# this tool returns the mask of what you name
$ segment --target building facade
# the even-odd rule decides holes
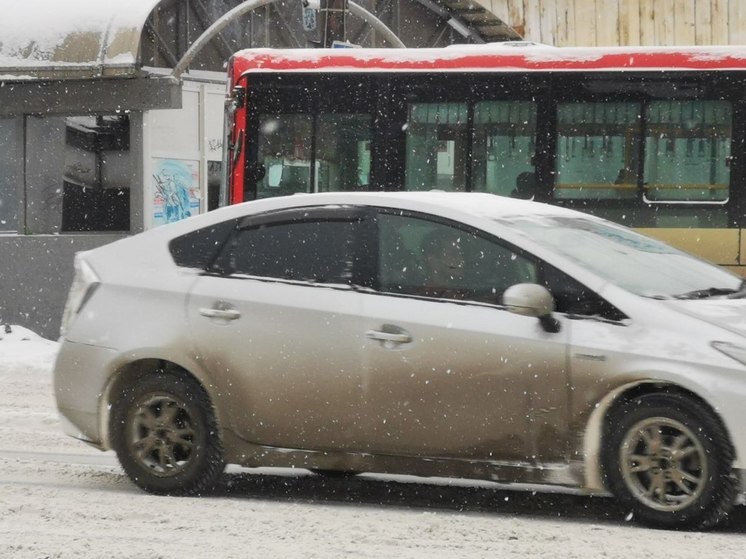
[[[527,40],[555,46],[716,45],[737,45],[746,43],[746,3],[741,0],[479,0],[483,5]]]

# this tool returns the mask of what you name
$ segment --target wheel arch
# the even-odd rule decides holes
[[[609,419],[615,411],[632,400],[644,396],[656,394],[661,395],[676,395],[688,398],[695,401],[709,411],[713,419],[718,422],[726,435],[729,445],[734,449],[733,438],[721,416],[710,403],[697,393],[680,385],[664,381],[647,380],[623,385],[606,395],[596,406],[587,423],[583,438],[585,484],[586,488],[601,491],[608,491],[602,474],[601,457],[601,450],[604,440],[608,437]]]
[[[215,405],[213,391],[209,389],[210,383],[184,365],[168,359],[153,357],[141,357],[123,364],[117,367],[107,383],[100,402],[99,418],[100,422],[101,444],[104,449],[111,449],[111,411],[116,398],[128,384],[135,382],[144,377],[157,371],[162,371],[176,374],[193,380],[203,389],[213,407],[213,411],[220,431],[219,435],[222,439],[221,419],[218,413],[218,409]]]

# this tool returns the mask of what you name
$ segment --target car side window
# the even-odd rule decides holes
[[[545,286],[550,292],[554,299],[556,312],[579,316],[596,316],[615,321],[620,321],[627,317],[622,312],[591,290],[561,271],[546,263],[541,263],[540,268],[540,284]]]
[[[503,291],[515,283],[537,282],[537,267],[533,260],[492,239],[449,224],[414,216],[381,212],[377,217],[379,242],[378,265],[378,286],[380,291],[449,299],[478,301],[499,304]]]
[[[348,219],[310,219],[299,221],[271,222],[242,228],[237,232],[228,256],[228,268],[231,273],[290,280],[305,281],[316,283],[352,284],[354,244],[359,221]]]

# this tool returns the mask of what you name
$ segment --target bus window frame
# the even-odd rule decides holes
[[[646,103],[656,100],[723,100],[731,102],[732,112],[729,199],[726,205],[728,227],[746,226],[746,217],[741,209],[746,207],[746,192],[736,186],[746,181],[746,111],[746,72],[729,70],[698,72],[671,70],[654,71],[604,72],[441,72],[333,72],[329,73],[273,72],[248,74],[246,102],[246,154],[244,164],[247,171],[257,156],[258,145],[256,138],[259,115],[269,105],[299,107],[301,111],[314,115],[322,108],[325,112],[349,112],[351,107],[373,115],[371,150],[370,190],[401,190],[404,186],[407,111],[409,103],[466,102],[471,116],[476,103],[486,101],[531,101],[536,104],[537,116],[535,148],[536,180],[536,200],[587,211],[606,208],[651,210],[651,206],[673,206],[669,201],[645,202],[643,198],[645,111]],[[562,102],[604,102],[640,102],[642,114],[637,164],[637,193],[634,199],[617,200],[609,199],[555,200],[551,194],[554,188],[558,122],[557,107]],[[366,83],[365,96],[341,96],[336,99],[322,91],[314,96],[313,91],[337,80],[344,84],[352,74],[358,82]],[[470,123],[466,191],[472,190],[474,129],[472,116]],[[700,208],[712,209],[713,204],[694,201],[682,204],[693,210]],[[245,180],[245,200],[253,199],[251,185]],[[268,90],[281,95],[267,95]]]
[[[351,74],[359,78],[364,95],[360,96],[341,96],[340,98],[322,93],[336,82],[345,83],[346,74],[258,73],[250,76],[247,83],[246,106],[246,158],[244,163],[246,175],[243,186],[244,200],[256,200],[260,178],[251,172],[257,162],[259,153],[260,121],[262,115],[271,114],[302,114],[311,116],[312,128],[309,150],[311,154],[311,171],[310,184],[315,184],[317,141],[316,132],[320,114],[357,113],[370,114],[373,122],[371,132],[375,141],[376,108],[379,104],[371,87],[371,75],[367,73]],[[371,149],[376,149],[375,142],[371,140]],[[372,160],[376,161],[376,154],[372,152]],[[371,176],[375,172],[372,165]],[[371,106],[370,100],[375,101]]]
[[[746,72],[730,71],[704,72],[690,72],[674,70],[663,70],[652,75],[648,72],[634,72],[554,73],[551,105],[555,127],[551,140],[551,149],[548,153],[553,174],[557,145],[557,110],[560,102],[639,102],[641,109],[640,129],[641,135],[638,143],[637,176],[638,186],[636,199],[621,200],[603,199],[562,200],[551,197],[546,202],[583,211],[614,208],[650,209],[655,206],[665,207],[682,206],[693,209],[713,210],[713,206],[726,208],[729,227],[738,227],[746,225],[746,218],[740,210],[746,200],[746,193],[736,185],[744,184],[745,154],[739,152],[746,150],[745,114],[746,110]],[[661,100],[701,100],[730,101],[732,109],[729,199],[725,204],[714,204],[706,202],[676,202],[666,201],[646,202],[644,198],[644,170],[646,118],[646,109],[649,102]],[[609,91],[603,91],[597,86],[606,80],[609,84]]]
[[[534,102],[537,112],[537,127],[535,133],[535,154],[545,144],[542,139],[546,133],[541,127],[542,120],[541,111],[550,89],[545,76],[520,73],[486,73],[408,73],[394,74],[390,76],[392,98],[400,100],[397,119],[399,133],[397,139],[400,155],[392,167],[401,172],[396,178],[400,189],[405,185],[406,137],[405,126],[408,120],[409,103],[467,103],[467,147],[464,156],[467,163],[465,170],[465,191],[474,191],[474,142],[475,138],[474,117],[475,104],[482,102],[499,101]],[[546,173],[542,173],[537,169],[537,180],[540,184]],[[546,197],[537,193],[537,199],[542,199]]]

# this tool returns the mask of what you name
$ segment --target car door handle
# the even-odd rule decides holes
[[[396,344],[402,344],[412,342],[412,337],[406,331],[396,332],[391,332],[376,330],[370,330],[366,331],[366,337],[374,340]]]
[[[199,313],[203,316],[210,318],[216,318],[224,320],[235,320],[241,317],[240,312],[234,309],[203,308],[199,308]]]

